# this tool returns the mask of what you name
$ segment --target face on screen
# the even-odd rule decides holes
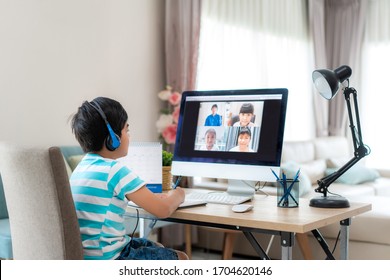
[[[257,152],[260,134],[264,103],[263,101],[223,101],[221,102],[200,102],[196,132],[196,137],[193,149],[199,151],[243,152]]]

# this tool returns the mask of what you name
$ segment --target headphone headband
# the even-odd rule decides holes
[[[92,101],[88,103],[99,113],[99,114],[102,118],[107,125],[108,123],[107,118],[104,112],[101,108],[99,104],[94,101]]]
[[[108,121],[106,116],[104,112],[98,103],[94,101],[90,101],[92,102],[88,102],[99,114],[102,118],[105,123],[109,133],[105,141],[105,144],[108,150],[113,151],[117,149],[120,145],[120,137],[116,134],[115,133],[112,128]]]

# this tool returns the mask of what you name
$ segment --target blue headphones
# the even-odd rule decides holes
[[[116,134],[115,133],[111,127],[104,112],[96,101],[92,101],[88,103],[97,111],[104,121],[107,127],[109,133],[105,141],[105,144],[108,150],[113,151],[114,151],[120,146],[121,140],[120,142],[120,137]]]

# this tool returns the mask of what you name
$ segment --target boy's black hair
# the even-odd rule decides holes
[[[72,119],[71,123],[72,131],[84,152],[96,152],[101,150],[109,133],[106,125],[99,113],[88,101],[84,101]],[[126,123],[127,123],[128,117],[127,113],[123,107],[118,101],[105,97],[98,97],[92,100],[100,106],[106,116],[107,120],[115,133],[121,138],[121,132]]]
[[[214,107],[218,109],[218,105],[217,104],[213,104],[211,108],[211,109],[214,108]]]

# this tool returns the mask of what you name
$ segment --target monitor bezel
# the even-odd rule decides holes
[[[172,164],[172,174],[179,176],[196,176],[216,178],[255,180],[256,181],[275,181],[275,178],[270,170],[270,168],[279,173],[282,151],[287,104],[288,90],[285,88],[273,88],[271,89],[255,89],[233,90],[192,91],[187,91],[183,92],[182,96],[178,126],[175,147],[174,156]],[[265,161],[258,159],[244,160],[236,159],[239,153],[230,153],[232,158],[228,159],[224,159],[218,158],[218,154],[208,152],[204,153],[199,152],[197,156],[183,156],[180,150],[182,141],[184,140],[182,136],[184,115],[186,103],[188,98],[213,96],[217,97],[232,96],[236,97],[245,95],[254,96],[271,96],[271,98],[280,96],[280,112],[277,131],[276,150],[274,159]],[[254,155],[246,155],[247,158]]]

